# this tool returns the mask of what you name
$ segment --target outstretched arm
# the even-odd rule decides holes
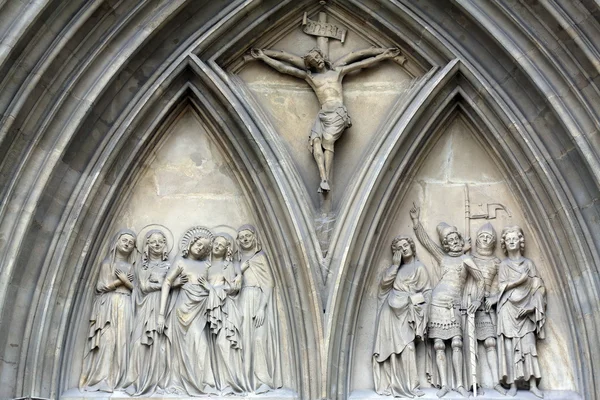
[[[266,49],[262,50],[265,55],[273,59],[282,61],[291,65],[303,71],[306,67],[303,58],[299,56],[289,53],[283,51],[275,50],[271,50]]]
[[[264,50],[258,49],[252,49],[251,54],[254,58],[262,61],[273,68],[279,72],[289,75],[297,77],[301,79],[306,79],[308,76],[307,72],[304,70],[278,60],[266,54]]]
[[[396,48],[389,48],[384,50],[375,56],[372,56],[350,64],[343,67],[341,67],[341,74],[343,75],[365,68],[372,66],[384,60],[390,59],[395,57],[399,55],[400,51]]]
[[[374,57],[380,55],[387,50],[384,48],[380,48],[372,47],[370,48],[351,52],[337,60],[333,64],[334,67],[340,67],[345,66],[356,61],[362,60],[369,57]]]

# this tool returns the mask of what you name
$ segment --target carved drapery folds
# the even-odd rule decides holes
[[[502,261],[494,255],[497,238],[495,228],[488,222],[477,231],[474,252],[456,227],[443,222],[438,224],[439,245],[427,234],[420,221],[420,208],[413,206],[410,213],[416,237],[432,256],[440,270],[439,281],[434,283],[431,291],[426,267],[415,259],[415,246],[413,240],[401,235],[392,241],[393,265],[384,271],[379,288],[381,301],[376,325],[373,358],[373,373],[376,393],[398,397],[413,397],[421,395],[417,363],[426,371],[429,384],[439,389],[436,396],[443,397],[453,389],[465,397],[482,392],[480,374],[485,370],[491,375],[493,388],[503,395],[516,396],[518,387],[529,389],[536,397],[543,398],[544,394],[538,387],[542,375],[536,345],[537,340],[545,339],[544,326],[546,322],[546,288],[533,262],[523,256],[525,241],[522,229],[516,225],[503,228],[500,241],[503,252],[507,257]],[[417,337],[423,338],[425,350],[421,359],[415,360]],[[479,343],[484,348],[485,358],[478,357]],[[471,216],[467,208],[467,228]]]
[[[186,230],[180,242],[180,253],[170,263],[169,254],[174,243],[168,228],[158,225],[144,228],[137,246],[140,255],[134,263],[129,261],[131,253],[135,252],[135,234],[128,230],[120,230],[111,246],[109,254],[102,263],[90,324],[90,331],[80,383],[81,390],[112,392],[120,389],[133,396],[163,393],[194,396],[263,393],[282,387],[282,370],[279,325],[274,280],[269,259],[262,248],[256,228],[250,224],[240,227],[235,238],[224,232],[213,232],[207,228],[197,226]]]
[[[251,1],[217,2],[181,0],[147,2],[59,1],[4,2],[0,10],[3,32],[1,111],[0,303],[1,397],[69,398],[72,388],[141,392],[166,391],[203,394],[238,390],[259,392],[279,385],[277,354],[269,351],[279,339],[286,351],[284,382],[302,399],[342,400],[375,387],[371,372],[377,313],[385,318],[392,309],[376,311],[373,277],[370,248],[389,248],[389,238],[380,235],[410,230],[409,219],[388,230],[387,221],[412,195],[430,214],[421,222],[432,237],[440,220],[461,226],[458,215],[440,211],[403,184],[425,157],[420,149],[428,146],[456,113],[469,122],[486,151],[467,151],[457,145],[443,155],[460,154],[464,173],[482,169],[478,158],[491,158],[505,176],[488,184],[486,195],[507,195],[497,181],[504,179],[523,215],[510,223],[494,223],[496,229],[516,223],[524,228],[528,243],[526,254],[536,267],[504,263],[516,271],[538,268],[547,290],[544,294],[533,273],[508,293],[530,292],[539,302],[525,318],[511,312],[512,297],[500,306],[498,289],[488,288],[486,272],[500,274],[502,254],[487,258],[474,244],[469,256],[485,280],[482,298],[475,274],[468,272],[457,316],[432,312],[426,323],[455,334],[437,344],[448,365],[462,352],[463,386],[471,391],[470,345],[480,347],[476,371],[485,371],[485,393],[512,389],[512,382],[533,388],[541,374],[542,389],[573,391],[586,398],[599,398],[597,343],[600,312],[598,308],[599,186],[597,123],[600,107],[597,74],[598,3],[590,1],[511,2],[451,1]],[[268,295],[273,276],[264,273],[261,253],[248,251],[248,270],[240,261],[241,288],[211,291],[193,279],[133,276],[143,258],[134,250],[127,260],[111,260],[109,235],[120,226],[139,227],[156,220],[179,233],[195,223],[216,226],[215,213],[236,226],[247,220],[259,221],[268,246],[267,264],[279,285]],[[260,62],[241,63],[252,47],[301,55],[317,45],[310,34],[329,35],[331,60],[361,49],[399,48],[408,61],[401,66],[388,60],[343,81],[344,108],[327,109],[304,80],[286,77]],[[240,184],[239,197],[222,194],[227,182],[214,174],[198,174],[212,165],[203,142],[177,173],[174,156],[162,170],[155,202],[130,189],[153,160],[175,117],[186,107],[192,109],[232,168],[229,177]],[[173,217],[176,207],[168,202],[197,181],[210,191],[193,221]],[[321,136],[335,139],[335,167],[326,183],[305,143],[313,128],[316,145]],[[122,219],[119,210],[136,195],[170,216]],[[515,326],[529,331],[533,318],[541,339],[544,301],[548,301],[547,340],[532,342],[530,334],[516,337],[506,326],[498,333],[500,312]],[[170,254],[167,260],[152,259],[158,269],[211,269],[188,248],[189,256]],[[448,191],[436,191],[434,183],[421,185],[430,197],[442,198],[450,211],[461,182],[453,179]],[[214,350],[238,364],[243,372],[214,376]],[[429,270],[432,288],[439,282],[439,268],[415,236],[419,258]],[[221,346],[220,321],[242,349]],[[139,318],[149,300],[159,304],[156,321]],[[471,320],[460,311],[469,305],[469,297],[482,301]],[[189,363],[184,350],[193,346],[205,363]],[[566,374],[549,364],[561,354]],[[417,368],[437,371],[437,365],[422,366],[423,358],[417,351]],[[300,19],[305,10],[312,20],[302,33]],[[147,332],[134,332],[139,322],[154,326]],[[442,168],[431,180],[443,180],[450,168]],[[328,14],[328,21],[317,28],[319,11]],[[230,202],[244,205],[218,209],[213,204]],[[189,149],[200,134],[178,144]],[[151,372],[138,360],[155,359]],[[511,361],[522,356],[523,363],[510,370]],[[141,294],[136,282],[154,287]],[[250,280],[253,269],[260,275],[251,286]],[[232,247],[242,248],[230,231]],[[428,390],[423,371],[421,390]],[[332,151],[321,144],[323,157]],[[518,278],[508,274],[507,286]],[[406,348],[391,354],[409,355]],[[278,314],[273,300],[281,300]],[[476,340],[467,338],[472,327]]]

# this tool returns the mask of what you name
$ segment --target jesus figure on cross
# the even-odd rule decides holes
[[[351,52],[332,64],[319,48],[314,48],[303,57],[280,51],[252,49],[251,54],[254,58],[262,61],[279,72],[303,79],[309,84],[314,91],[321,106],[319,113],[312,128],[309,140],[310,148],[318,167],[321,180],[318,193],[328,192],[330,188],[329,179],[333,164],[334,144],[341,136],[344,131],[352,125],[346,107],[343,102],[342,81],[345,75],[374,65],[384,60],[393,58],[399,55],[399,50],[395,48],[372,48]]]

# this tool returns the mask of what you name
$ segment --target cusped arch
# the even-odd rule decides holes
[[[341,262],[328,310],[327,333],[328,364],[339,368],[329,368],[328,387],[337,389],[330,396],[348,397],[352,386],[350,380],[359,309],[367,290],[364,284],[378,266],[372,263],[376,252],[389,247],[390,225],[412,181],[412,177],[423,161],[447,120],[458,112],[465,117],[479,134],[478,140],[490,153],[510,184],[512,190],[521,203],[528,222],[533,226],[540,239],[541,250],[550,265],[553,280],[561,287],[570,288],[562,293],[565,308],[570,325],[570,348],[576,359],[575,373],[578,393],[593,393],[595,378],[588,372],[593,370],[596,361],[590,357],[595,321],[585,320],[587,301],[595,295],[592,281],[584,291],[578,287],[581,277],[594,262],[594,248],[580,239],[585,236],[586,228],[579,210],[572,205],[573,199],[563,178],[544,148],[544,142],[535,139],[536,133],[519,122],[508,106],[459,61],[455,60],[434,76],[434,83],[424,87],[420,95],[397,121],[392,133],[397,135],[395,141],[379,155],[382,162],[381,171],[363,183],[370,185],[364,209],[356,214],[356,226],[347,228],[350,239],[345,253],[341,248],[334,256]]]

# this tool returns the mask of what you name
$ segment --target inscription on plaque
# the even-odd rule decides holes
[[[308,18],[306,13],[304,13],[303,22],[303,31],[307,34],[314,36],[326,37],[339,40],[344,43],[346,37],[347,29],[339,27],[332,23],[318,21],[314,21]]]

